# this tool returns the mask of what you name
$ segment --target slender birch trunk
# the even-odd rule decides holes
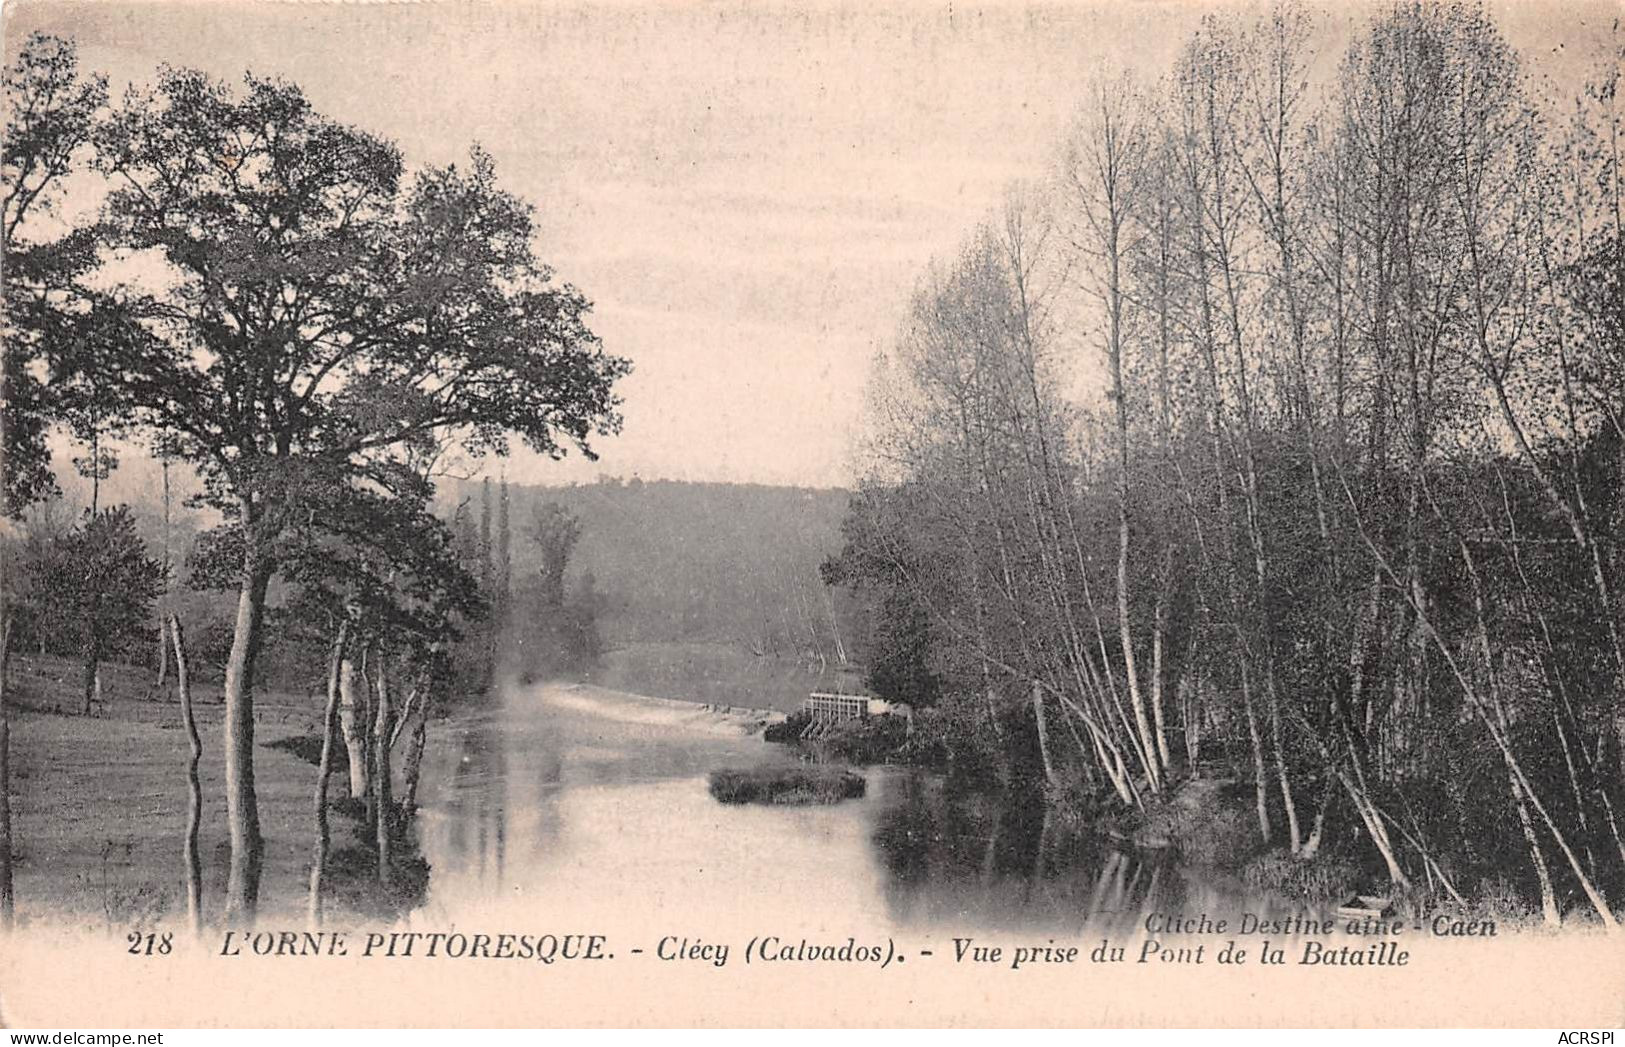
[[[308,912],[310,926],[320,928],[323,918],[323,881],[330,844],[330,829],[328,815],[328,790],[335,748],[338,743],[342,676],[349,634],[350,623],[344,620],[340,625],[331,651],[327,676],[326,701],[323,718],[323,738],[313,805],[313,811],[316,828],[316,839],[309,881]]]
[[[369,709],[364,685],[358,687],[356,659],[353,655],[352,645],[348,644],[340,660],[338,687],[341,702],[340,711],[342,734],[348,760],[348,791],[350,798],[364,801],[370,794],[369,760],[365,726],[369,718]]]
[[[392,880],[392,844],[395,820],[392,793],[390,746],[392,719],[391,696],[387,657],[380,652],[377,667],[376,706],[372,737],[375,758],[373,762],[374,820],[379,882],[388,887]]]
[[[189,803],[183,847],[183,859],[186,875],[188,921],[194,934],[201,934],[203,917],[201,863],[198,845],[202,804],[202,795],[199,771],[202,747],[194,716],[183,630],[179,617],[171,612],[168,621],[174,647],[176,675],[182,723],[187,736],[189,748],[187,775]]]
[[[0,628],[0,934],[10,930],[14,921],[13,836],[10,778],[9,666],[13,621],[8,615]]]
[[[249,554],[239,596],[233,642],[226,668],[224,686],[225,713],[223,722],[227,813],[231,853],[224,916],[251,922],[257,910],[264,844],[258,809],[254,770],[254,724],[253,695],[255,668],[263,635],[264,608],[273,570],[272,565],[254,552]],[[243,518],[245,528],[252,534],[255,508],[245,500]]]
[[[1053,787],[1060,783],[1051,757],[1045,706],[1044,692],[1038,684],[1034,683],[1031,689],[1031,697],[1034,713],[1041,758],[1046,783]]]

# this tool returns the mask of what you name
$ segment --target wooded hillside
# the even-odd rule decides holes
[[[571,558],[567,586],[577,590],[589,581],[601,599],[600,626],[606,643],[689,642],[728,643],[768,655],[823,651],[827,660],[837,660],[835,618],[844,623],[853,608],[820,580],[819,564],[838,548],[840,522],[847,509],[847,491],[739,484],[604,479],[594,484],[555,487],[510,485],[515,588],[523,588],[535,570],[536,546],[525,536],[536,507],[553,501],[577,517],[581,535]],[[444,483],[445,512],[464,499],[478,513],[480,483]]]

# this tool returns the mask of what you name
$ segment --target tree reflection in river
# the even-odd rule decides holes
[[[440,834],[433,851],[452,861],[458,871],[487,893],[510,886],[509,863],[513,857],[523,862],[534,860],[559,831],[559,819],[554,799],[562,780],[562,763],[555,747],[539,747],[518,767],[511,767],[505,736],[487,723],[476,721],[449,725],[451,737],[444,742],[446,779],[433,806],[435,817],[420,831]],[[517,841],[523,853],[510,857],[509,840]]]
[[[1188,875],[1172,859],[1129,853],[1099,838],[1064,829],[1037,794],[962,791],[936,777],[896,771],[884,775],[884,795],[876,806],[873,844],[888,875],[885,887],[889,912],[899,924],[1043,929],[1046,934],[1128,933],[1142,926],[1147,915],[1156,910],[1228,912],[1239,907],[1239,899],[1221,883],[1208,884]]]
[[[706,791],[705,774],[717,768],[792,762],[795,754],[692,709],[587,688],[546,685],[515,690],[500,709],[443,722],[427,757],[420,841],[433,873],[423,919],[436,922],[613,909],[640,927],[663,919],[709,929],[768,913],[825,926],[876,927],[883,924],[935,932],[1022,930],[1055,937],[1117,935],[1141,926],[1152,909],[1219,914],[1266,910],[1267,902],[1224,877],[1122,852],[1098,839],[1067,830],[1036,796],[999,795],[956,788],[939,776],[901,767],[867,767],[868,795],[831,806],[718,805]]]

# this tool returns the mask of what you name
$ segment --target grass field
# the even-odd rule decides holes
[[[66,658],[14,655],[7,688],[10,709],[18,919],[41,919],[121,930],[148,923],[183,906],[181,850],[185,819],[187,747],[173,681],[160,690],[153,670],[111,663],[102,667],[102,699],[90,716],[81,716],[82,665]],[[260,906],[265,917],[301,914],[312,842],[311,807],[316,770],[285,746],[318,731],[322,701],[315,678],[308,694],[263,689],[256,692],[256,783],[266,851]],[[736,647],[718,644],[639,644],[610,652],[591,682],[617,691],[743,708],[794,710],[812,690],[858,686],[835,672],[812,673],[788,659],[757,659]],[[224,888],[229,854],[225,819],[221,689],[218,681],[194,684],[194,701],[204,752],[200,767],[204,800],[201,834],[206,914],[218,906]],[[342,775],[331,783],[335,799],[345,794]],[[347,842],[335,823],[335,848]]]
[[[135,927],[184,906],[181,851],[185,820],[187,744],[174,692],[158,693],[153,671],[111,664],[103,669],[103,703],[91,717],[78,715],[80,666],[59,658],[13,657],[9,684],[18,921],[41,919],[121,930]],[[311,806],[316,773],[309,763],[267,744],[317,730],[321,711],[313,697],[273,692],[256,695],[256,783],[266,848],[261,910],[269,915],[300,910],[312,843]],[[217,685],[199,687],[195,699],[204,754],[200,765],[204,803],[200,837],[206,913],[218,906],[224,888],[228,854],[224,803],[220,689]],[[344,796],[343,782],[334,778],[334,796]]]

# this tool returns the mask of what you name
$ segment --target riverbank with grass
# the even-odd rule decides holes
[[[431,726],[420,800],[434,807],[435,831],[454,841],[470,814],[463,797],[486,781],[517,774],[543,810],[558,790],[639,787],[692,789],[702,802],[737,808],[730,818],[796,819],[867,810],[879,792],[891,811],[902,788],[951,793],[955,811],[985,803],[1033,812],[1033,838],[1050,851],[1073,838],[1080,853],[1119,851],[1155,866],[1170,861],[1238,891],[1282,898],[1326,912],[1354,892],[1387,893],[1378,870],[1338,847],[1349,827],[1328,825],[1328,844],[1309,862],[1260,845],[1251,783],[1219,776],[1187,780],[1137,815],[1111,814],[1097,797],[992,789],[907,756],[932,734],[886,716],[842,728],[820,743],[826,764],[805,762],[806,746],[770,744],[764,737],[797,734],[797,719],[769,709],[646,697],[578,682],[515,688],[509,702],[469,709]],[[181,854],[185,822],[187,745],[176,701],[137,668],[105,667],[102,700],[91,717],[77,715],[75,666],[14,659],[11,743],[19,921],[121,932],[178,920],[185,906]],[[261,918],[303,920],[314,831],[310,810],[319,746],[320,696],[267,690],[256,695],[256,777],[265,847]],[[420,903],[439,872],[418,852],[421,818],[398,835],[391,889],[379,888],[372,839],[359,804],[347,798],[342,750],[338,751],[332,791],[328,913],[335,927],[391,920]],[[228,868],[219,690],[200,688],[196,709],[203,741],[201,846],[205,919],[217,920]],[[1539,924],[1512,886],[1471,884],[1469,895],[1490,899],[1476,909],[1508,928]],[[1408,916],[1452,910],[1445,899],[1423,892],[1394,902]],[[492,732],[519,738],[508,768],[489,742]],[[923,845],[912,831],[899,838],[899,861]],[[547,755],[560,737],[572,739],[564,759]],[[848,765],[902,764],[857,774]],[[1000,848],[1016,840],[1005,821]]]
[[[188,800],[186,769],[190,752],[173,685],[159,690],[152,671],[114,663],[102,666],[102,698],[90,716],[79,715],[79,666],[62,659],[14,656],[7,681],[17,921],[123,932],[181,919],[185,910],[183,846]],[[314,835],[312,812],[322,706],[317,696],[269,690],[256,693],[255,779],[265,845],[260,917],[303,920]],[[342,760],[330,782],[332,847],[326,879],[328,912],[333,923],[393,918],[420,897],[429,872],[418,856],[409,828],[399,834],[391,889],[379,888],[375,856],[359,802],[347,799]],[[218,917],[230,865],[225,803],[221,697],[218,685],[194,687],[194,704],[203,750],[199,766],[202,800],[199,839],[205,920]]]
[[[1030,774],[1021,782],[1003,782],[1002,791],[1028,789],[1054,830],[1082,838],[1093,838],[1151,861],[1170,861],[1235,881],[1238,886],[1327,912],[1357,896],[1385,898],[1390,912],[1411,921],[1441,915],[1509,927],[1540,927],[1542,914],[1525,900],[1527,893],[1504,879],[1470,884],[1465,892],[1434,877],[1397,892],[1373,854],[1358,845],[1360,836],[1337,806],[1338,794],[1332,794],[1332,818],[1321,828],[1322,840],[1307,856],[1292,853],[1278,841],[1267,845],[1259,831],[1256,788],[1251,781],[1224,774],[1184,779],[1159,796],[1147,793],[1140,782],[1142,809],[1129,811],[1079,784],[1042,788]],[[811,758],[861,765],[896,764],[942,773],[964,788],[1002,789],[997,781],[973,781],[942,756],[952,749],[931,709],[915,716],[914,729],[900,716],[877,716],[835,725],[804,739],[811,718],[799,710],[765,730],[764,739]],[[1572,904],[1564,914],[1564,922],[1594,923],[1583,904]],[[1470,901],[1462,902],[1451,891],[1452,886]]]

